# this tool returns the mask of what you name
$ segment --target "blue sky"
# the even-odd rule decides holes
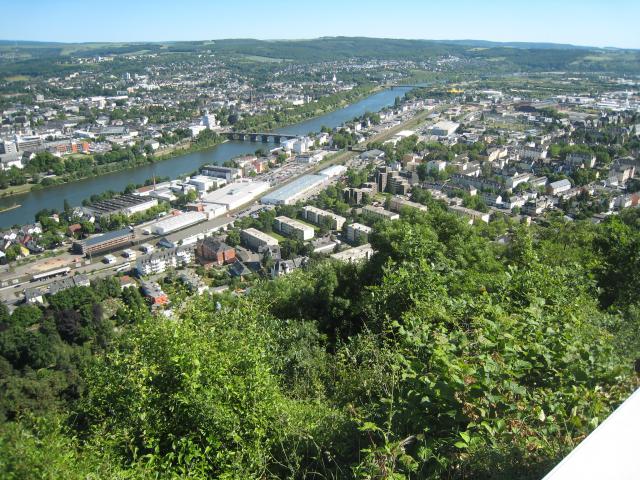
[[[322,0],[313,2],[286,0],[126,0],[0,0],[3,20],[0,35],[1,39],[77,42],[90,41],[141,41],[196,40],[228,38],[295,39],[334,35],[432,39],[477,39],[501,41],[535,41],[597,46],[640,48],[640,0],[492,0],[488,1],[454,0]]]

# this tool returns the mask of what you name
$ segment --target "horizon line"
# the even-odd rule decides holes
[[[373,37],[367,36],[332,35],[324,36],[304,38],[268,38],[246,37],[233,37],[200,39],[178,40],[114,40],[102,41],[96,40],[74,41],[41,40],[19,39],[0,39],[0,42],[8,43],[17,42],[70,45],[77,44],[127,44],[150,43],[177,43],[200,42],[209,42],[235,40],[248,40],[268,42],[284,42],[307,41],[326,39],[335,39],[342,38],[416,41],[444,43],[451,42],[484,42],[498,45],[511,44],[520,45],[535,44],[553,46],[563,46],[575,48],[597,49],[634,50],[640,50],[640,47],[626,47],[585,45],[570,43],[551,42],[547,41],[519,40],[515,41],[507,40],[502,41],[481,39],[461,38],[436,39],[432,38]]]

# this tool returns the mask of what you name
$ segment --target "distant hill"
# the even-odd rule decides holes
[[[82,57],[102,55],[119,55],[141,51],[163,53],[197,53],[203,51],[213,51],[222,56],[258,56],[304,62],[334,61],[348,58],[426,61],[449,55],[468,61],[471,66],[486,65],[497,71],[550,71],[554,70],[619,72],[640,73],[640,50],[618,49],[608,49],[561,44],[521,42],[495,42],[479,40],[424,40],[386,39],[362,37],[324,37],[316,39],[284,40],[228,39],[184,42],[85,43],[32,42],[0,40],[0,65],[43,59],[53,60],[57,57]],[[31,72],[33,65],[32,61],[28,66]],[[19,73],[20,69],[13,69]]]

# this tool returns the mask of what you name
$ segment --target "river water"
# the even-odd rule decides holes
[[[82,201],[94,194],[109,190],[122,191],[130,183],[139,184],[154,176],[175,178],[195,171],[204,164],[220,164],[236,156],[254,152],[266,144],[260,143],[229,141],[205,151],[190,153],[155,163],[82,180],[20,195],[0,198],[0,209],[18,204],[22,206],[0,213],[0,228],[5,228],[13,225],[33,222],[35,214],[43,208],[62,210],[65,198],[72,206],[80,206]],[[376,112],[394,103],[396,97],[401,96],[410,88],[407,87],[394,87],[371,95],[358,102],[328,114],[276,130],[276,132],[294,135],[303,135],[313,132],[318,132],[322,126],[333,128],[366,112]]]

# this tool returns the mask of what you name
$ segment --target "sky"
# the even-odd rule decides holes
[[[107,42],[205,40],[229,38],[286,39],[304,39],[325,36],[358,36],[421,39],[473,39],[499,41],[523,41],[564,43],[601,47],[640,48],[640,0],[421,0],[323,0],[311,2],[299,0],[99,0],[0,0],[3,20],[0,29],[0,39],[72,42]]]

